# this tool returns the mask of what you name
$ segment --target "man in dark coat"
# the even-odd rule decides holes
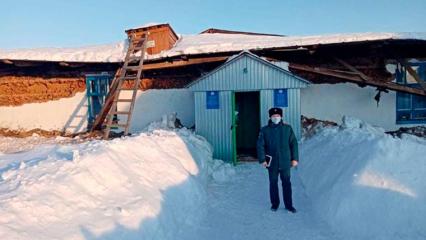
[[[260,131],[257,143],[257,151],[259,163],[268,169],[269,177],[269,186],[271,205],[271,210],[275,211],[278,209],[280,202],[278,186],[278,177],[280,177],[282,183],[284,204],[286,209],[293,213],[297,212],[292,203],[292,191],[290,179],[290,168],[298,165],[298,143],[291,126],[282,122],[283,113],[281,108],[270,108],[269,113],[270,119],[267,126],[262,127]],[[271,159],[270,165],[268,166],[267,160]]]

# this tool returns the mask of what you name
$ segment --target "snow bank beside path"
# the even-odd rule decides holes
[[[383,129],[375,128],[361,121],[345,117],[343,126],[325,128],[312,138],[305,141],[301,147],[301,159],[300,174],[307,192],[314,204],[314,208],[326,219],[335,230],[355,239],[426,239],[426,140],[408,135],[404,135],[402,139],[393,137],[384,133]]]
[[[172,131],[153,128],[149,131],[136,136],[108,141],[94,141],[71,145],[45,144],[24,152],[0,155],[0,239],[141,239],[171,239],[186,224],[193,225],[202,214],[199,207],[205,200],[204,185],[211,169],[208,163],[212,161],[211,146],[202,138],[185,129]]]

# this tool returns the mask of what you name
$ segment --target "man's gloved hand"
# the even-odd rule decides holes
[[[292,160],[291,163],[291,167],[296,167],[298,165],[298,161],[296,160]]]

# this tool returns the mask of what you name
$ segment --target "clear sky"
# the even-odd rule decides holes
[[[356,32],[377,32],[381,31],[396,32],[426,32],[426,0],[290,0],[240,0],[236,1],[230,0],[177,0],[173,1],[157,0],[5,0],[0,0],[1,11],[0,18],[0,48],[66,47],[70,47],[114,42],[126,38],[123,30],[150,22],[169,22],[177,33],[188,34],[194,34],[210,27],[246,31],[273,33],[289,35],[303,35]]]

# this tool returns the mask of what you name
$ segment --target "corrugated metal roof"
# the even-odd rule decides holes
[[[230,57],[226,63],[191,83],[186,87],[194,91],[222,90],[246,90],[267,89],[290,88],[305,88],[310,82],[284,69],[261,58],[254,54],[247,51],[243,51],[237,55]]]

